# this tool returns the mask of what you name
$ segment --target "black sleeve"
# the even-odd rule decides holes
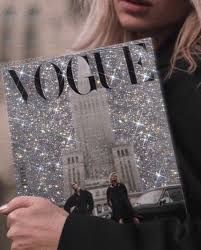
[[[125,195],[126,196],[128,197],[128,194],[126,186],[122,183],[120,184]]]
[[[109,207],[111,207],[111,203],[110,192],[110,188],[108,188],[106,193],[107,197],[107,203]]]
[[[88,211],[91,213],[93,211],[94,205],[93,197],[91,193],[89,191],[88,193]]]
[[[201,67],[193,74],[189,74],[182,71],[176,71],[169,80],[166,81],[163,86],[163,91],[167,108],[169,121],[177,159],[178,168],[180,175],[186,203],[189,214],[193,217],[200,217],[201,205],[201,129],[201,88],[199,84],[201,81]],[[181,64],[178,68],[183,68]]]
[[[71,195],[70,199],[69,197],[64,206],[64,210],[68,212],[69,214],[70,212],[71,207],[73,207],[73,198]]]
[[[200,238],[201,232],[201,222],[196,221],[194,224],[184,225],[180,224],[178,220],[174,219],[167,220],[153,221],[148,223],[138,224],[125,224],[121,225],[114,222],[96,217],[83,216],[77,215],[70,215],[66,221],[60,240],[58,250],[125,250],[194,250],[201,249],[201,242]]]
[[[120,187],[123,195],[126,200],[129,200],[128,192],[126,186],[122,183],[120,183]]]

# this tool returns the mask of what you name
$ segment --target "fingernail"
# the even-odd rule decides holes
[[[0,212],[7,209],[8,207],[8,205],[4,205],[0,207]]]

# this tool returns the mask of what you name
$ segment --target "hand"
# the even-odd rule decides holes
[[[7,218],[7,225],[9,229],[7,235],[8,238],[12,241],[11,250],[37,250],[41,249],[46,250],[56,250],[58,247],[59,241],[62,231],[65,222],[68,216],[68,213],[55,205],[48,200],[43,198],[33,197],[17,197],[12,200],[6,205],[0,208],[0,214],[8,215]]]

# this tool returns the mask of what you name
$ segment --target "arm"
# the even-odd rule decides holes
[[[168,117],[177,159],[178,168],[183,189],[188,212],[193,218],[200,217],[201,205],[201,174],[200,170],[201,162],[200,152],[201,144],[201,117],[200,113],[201,107],[201,87],[198,85],[201,81],[201,68],[199,63],[199,68],[193,75],[183,71],[177,71],[168,79],[162,84],[167,110]],[[186,67],[184,61],[179,61],[177,67],[183,69]]]
[[[179,223],[176,219],[154,221],[147,223],[135,225],[133,224],[128,224],[120,225],[111,221],[91,216],[86,216],[70,215],[66,221],[61,237],[58,250],[81,250],[85,249],[90,250],[109,250],[113,249],[118,250],[158,250],[175,249],[189,250],[194,249],[194,243],[191,238],[191,234],[186,233],[184,226]],[[199,235],[197,232],[197,239]]]
[[[71,196],[72,197],[68,198],[64,206],[64,210],[68,212],[69,214],[70,212],[71,207],[73,207],[73,197]]]
[[[92,194],[89,192],[88,195],[88,212],[91,213],[92,213],[92,212],[94,208],[94,203]]]
[[[110,195],[110,189],[108,187],[107,191],[106,196],[107,194],[107,203],[110,208],[112,207],[112,205]]]
[[[60,240],[58,250],[81,250],[85,249],[90,250],[109,250],[113,249],[118,250],[122,249],[129,250],[135,250],[134,245],[135,244],[133,235],[131,235],[127,229],[123,230],[115,225],[119,225],[110,221],[99,218],[100,217],[88,216],[70,215],[66,221]]]
[[[126,186],[122,183],[119,185],[121,185],[123,192],[126,198],[127,197],[128,199],[128,194]]]

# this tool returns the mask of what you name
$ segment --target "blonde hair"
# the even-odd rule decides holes
[[[116,176],[117,178],[117,182],[119,182],[119,177],[117,173],[118,172],[113,172],[109,174],[109,178],[108,178],[110,183],[112,176]]]
[[[93,48],[111,45],[116,43],[125,42],[131,40],[131,33],[122,28],[117,18],[113,5],[113,1],[109,0],[78,0],[79,3],[83,1],[88,3],[88,7],[90,4],[90,10],[86,22],[80,35],[75,43],[73,47],[74,50],[80,50]],[[171,68],[170,73],[174,70],[177,60],[182,58],[186,60],[188,64],[187,71],[191,73],[195,71],[197,67],[197,63],[195,58],[201,54],[201,4],[200,0],[191,0],[193,6],[192,10],[186,19],[184,23],[179,32],[175,45],[171,60]]]

